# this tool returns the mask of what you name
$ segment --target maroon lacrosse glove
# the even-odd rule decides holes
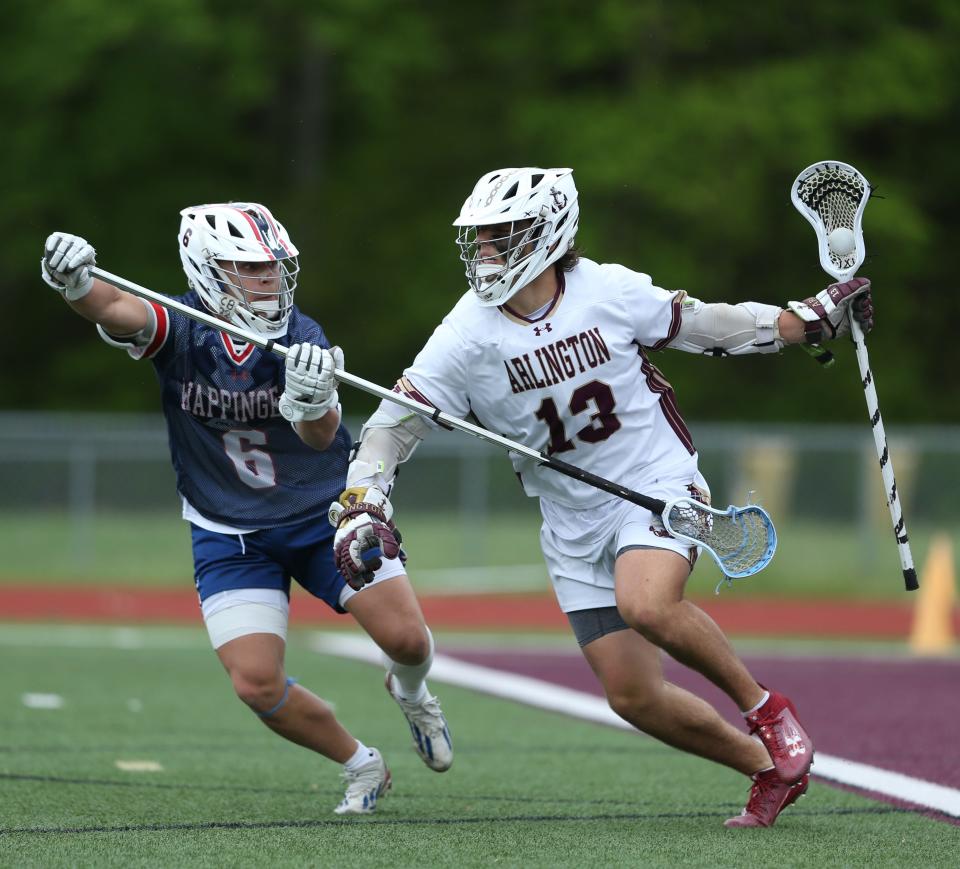
[[[334,556],[337,569],[353,589],[359,590],[373,580],[375,572],[382,566],[383,558],[392,559],[401,555],[398,535],[391,519],[393,509],[388,499],[376,486],[366,489],[358,488],[348,489],[330,506],[329,520],[337,529],[334,539]]]
[[[869,334],[874,327],[874,310],[870,291],[868,288],[867,292],[855,297],[850,304],[851,313],[860,325],[864,334]],[[839,329],[837,334],[844,334]],[[844,325],[848,322],[845,320]]]
[[[865,333],[870,331],[874,326],[872,299],[870,295],[870,279],[857,277],[842,283],[832,284],[816,295],[800,302],[790,301],[787,307],[804,321],[806,344],[817,344],[826,339],[833,339],[849,333],[848,311],[859,321]]]

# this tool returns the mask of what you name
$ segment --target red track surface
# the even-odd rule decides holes
[[[758,635],[902,639],[910,634],[913,601],[894,602],[795,601],[750,599],[732,594],[696,600],[728,633]],[[133,589],[128,587],[38,586],[0,586],[0,621],[68,621],[73,622],[200,623],[200,617],[196,594],[190,589]],[[551,595],[480,595],[420,596],[427,622],[436,629],[566,629],[567,623]],[[341,623],[343,619],[310,595],[293,593],[292,622],[299,625]],[[960,635],[960,610],[953,613],[954,634]]]

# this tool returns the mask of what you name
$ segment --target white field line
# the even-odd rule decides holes
[[[444,655],[436,655],[430,674],[431,680],[447,683],[566,715],[635,732],[634,728],[614,713],[603,699],[590,694],[554,685],[544,681],[459,661]],[[960,818],[960,790],[818,752],[813,773],[820,777],[933,809]],[[380,666],[382,653],[367,637],[321,634],[311,641],[310,646],[317,652],[358,660]]]

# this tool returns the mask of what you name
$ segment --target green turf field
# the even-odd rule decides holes
[[[746,793],[742,777],[635,735],[443,686],[444,706],[453,727],[457,756],[453,770],[441,776],[426,770],[410,746],[406,724],[381,687],[379,669],[310,653],[307,633],[291,636],[288,670],[336,705],[338,716],[358,737],[382,750],[394,773],[394,788],[373,817],[341,819],[330,812],[341,795],[336,766],[272,736],[235,698],[201,630],[0,626],[0,652],[5,662],[0,688],[0,865],[14,867],[250,866],[537,867],[630,866],[944,866],[956,863],[957,828],[817,783],[772,831],[728,831],[721,820],[739,811]],[[28,708],[22,701],[25,694],[59,694],[62,708]],[[153,772],[123,771],[117,762],[158,763]]]
[[[86,530],[59,514],[1,514],[0,519],[0,550],[5,554],[0,568],[0,583],[65,583],[78,582],[146,586],[188,587],[193,582],[188,525],[170,512],[159,514],[99,514]],[[538,545],[539,513],[531,504],[531,510],[488,519],[483,525],[471,524],[458,514],[409,512],[400,523],[410,557],[409,570],[416,587],[422,592],[491,591],[537,591],[549,588]],[[897,550],[892,538],[846,525],[819,525],[794,521],[780,525],[778,553],[766,571],[737,586],[738,593],[759,596],[828,598],[902,599],[903,589]],[[706,555],[696,569],[690,588],[693,594],[711,594],[720,571]],[[921,527],[912,529],[912,546],[918,569],[922,568],[931,530]]]

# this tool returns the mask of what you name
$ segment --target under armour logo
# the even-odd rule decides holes
[[[803,743],[801,735],[795,726],[788,724],[788,728],[784,738],[788,749],[788,753],[791,758],[800,755],[806,754],[806,748]]]
[[[552,328],[551,323],[547,322],[541,327],[534,327],[534,334],[538,337],[544,332],[552,332]]]

